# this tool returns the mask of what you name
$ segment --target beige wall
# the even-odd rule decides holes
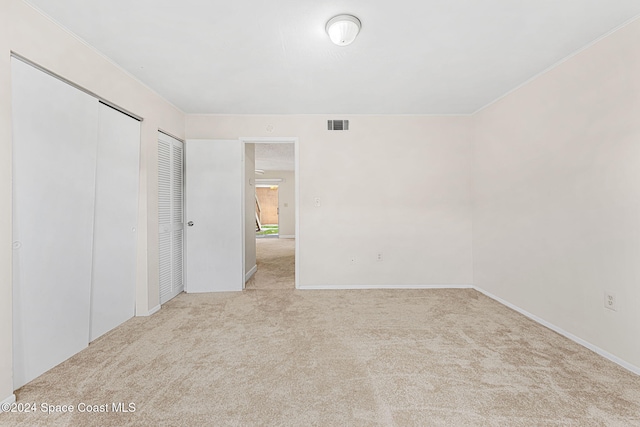
[[[474,280],[477,286],[640,368],[640,48],[640,19],[632,23],[504,98],[475,116],[474,169]],[[615,292],[619,306],[617,313],[603,308],[604,290]]]
[[[472,284],[470,171],[471,167],[470,121],[467,117],[386,116],[350,116],[340,117],[315,115],[269,116],[188,115],[186,119],[187,138],[235,139],[241,137],[299,137],[300,212],[299,261],[301,287],[446,285]],[[326,120],[336,118],[350,119],[350,131],[327,131]],[[384,262],[376,262],[376,252],[383,252]],[[374,216],[368,215],[374,203],[379,213]],[[321,198],[321,207],[314,207],[315,197]],[[380,205],[380,191],[386,202]],[[351,256],[356,256],[356,264],[351,263]],[[369,185],[374,178],[378,186]]]
[[[181,112],[92,49],[20,0],[2,0],[0,4],[0,239],[0,345],[0,401],[13,393],[12,381],[11,296],[11,115],[10,51],[12,51],[82,87],[142,117],[141,138],[141,192],[138,251],[137,314],[144,314],[158,304],[157,249],[157,132],[160,128],[179,137],[184,137],[184,116]]]
[[[278,185],[279,228],[279,236],[295,236],[295,173],[292,171],[266,171],[261,175],[257,175],[256,178],[261,179],[279,178],[283,180]]]

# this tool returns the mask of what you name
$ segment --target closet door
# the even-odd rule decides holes
[[[89,340],[92,341],[134,316],[135,308],[136,252],[137,245],[136,229],[138,205],[140,122],[100,102],[99,109],[95,214],[93,253],[93,276],[91,292],[91,319]]]
[[[160,303],[163,304],[184,290],[183,259],[184,225],[183,214],[184,210],[183,183],[183,143],[162,133],[159,133],[158,151],[159,225],[159,271]]]
[[[96,99],[12,57],[13,157],[13,323],[14,388],[18,388],[88,346],[96,155],[96,137],[98,130],[98,103]]]

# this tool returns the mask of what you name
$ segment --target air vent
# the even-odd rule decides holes
[[[335,131],[349,130],[349,120],[328,120],[328,130],[337,130]]]

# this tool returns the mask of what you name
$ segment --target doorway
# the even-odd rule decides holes
[[[298,138],[241,138],[245,152],[244,207],[245,226],[244,253],[245,288],[252,289],[260,288],[271,289],[297,288],[299,280],[298,267],[299,252],[298,227],[299,198],[298,173]]]

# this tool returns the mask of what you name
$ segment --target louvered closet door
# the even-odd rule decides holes
[[[13,368],[14,388],[18,388],[88,346],[89,328],[96,155],[98,125],[98,100],[17,59],[12,58],[13,184]]]
[[[158,164],[159,176],[158,180],[159,196],[159,264],[160,302],[163,304],[184,290],[183,258],[184,224],[183,214],[184,208],[183,185],[183,143],[162,133],[159,133],[158,158]]]

